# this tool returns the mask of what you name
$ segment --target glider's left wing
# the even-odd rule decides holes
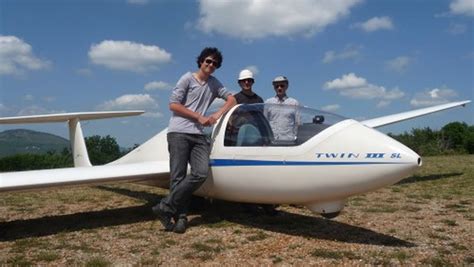
[[[133,163],[129,164],[111,165],[88,167],[65,168],[57,169],[39,170],[15,172],[4,173],[0,173],[0,192],[26,190],[38,188],[60,186],[67,185],[94,184],[121,181],[140,181],[154,179],[155,183],[166,182],[169,178],[169,165],[168,161],[151,161],[149,162]]]
[[[363,124],[370,127],[375,128],[391,124],[402,121],[421,116],[440,111],[460,106],[464,106],[472,101],[468,100],[466,101],[454,102],[435,106],[426,108],[419,109],[411,111],[400,113],[395,114],[381,117],[367,120],[360,122]]]

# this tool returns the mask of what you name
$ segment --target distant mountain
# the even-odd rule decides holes
[[[65,148],[69,148],[70,144],[69,140],[52,134],[24,129],[16,129],[12,130],[7,130],[0,133],[0,157],[12,155],[20,153],[46,153],[49,151],[54,151],[61,152]]]

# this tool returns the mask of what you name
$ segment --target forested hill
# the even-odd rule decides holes
[[[63,151],[66,148],[70,147],[69,140],[52,134],[23,129],[16,129],[12,130],[7,130],[0,133],[0,157],[2,157],[22,153],[29,153],[40,154],[54,151],[59,152]]]

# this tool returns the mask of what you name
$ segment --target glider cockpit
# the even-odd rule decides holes
[[[244,104],[236,107],[227,118],[223,121],[225,132],[223,143],[224,146],[229,147],[266,146],[297,146],[302,144],[318,134],[327,128],[341,121],[347,119],[337,115],[305,107],[274,104]]]

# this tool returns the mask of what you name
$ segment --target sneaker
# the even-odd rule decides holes
[[[185,233],[185,232],[187,228],[187,219],[186,217],[182,217],[178,219],[174,226],[173,232],[174,231],[176,233]]]
[[[171,213],[163,211],[160,207],[160,204],[158,204],[152,207],[152,209],[153,213],[156,215],[164,227],[165,229],[165,231],[169,231],[173,230],[174,226],[172,222],[172,217],[173,217]]]

